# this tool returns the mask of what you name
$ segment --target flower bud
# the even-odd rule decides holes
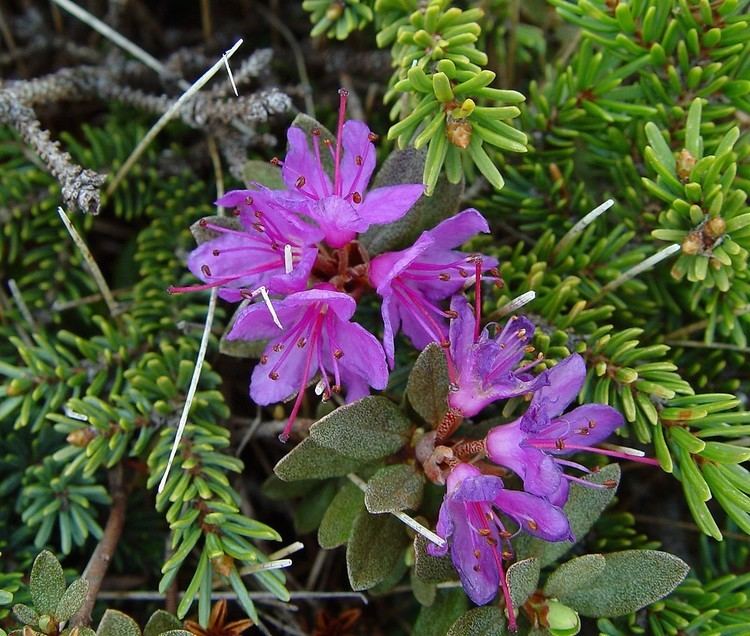
[[[40,617],[39,620],[38,625],[41,631],[45,634],[52,634],[57,632],[58,628],[58,624],[56,620],[52,617],[45,614]]]
[[[326,11],[325,16],[328,20],[335,21],[339,19],[343,13],[344,7],[342,3],[338,1],[333,1],[329,6]]]
[[[580,632],[581,626],[580,617],[576,611],[563,604],[558,601],[550,600],[547,604],[548,611],[547,618],[549,632],[554,636],[574,636]]]
[[[718,216],[708,220],[703,228],[704,234],[710,238],[715,239],[723,235],[726,231],[726,221],[722,217]]]
[[[686,181],[690,176],[697,160],[687,149],[683,149],[677,156],[676,166],[678,175],[681,180]]]
[[[223,556],[216,557],[211,560],[211,563],[215,571],[221,575],[226,577],[230,576],[231,573],[234,567],[234,562],[233,558],[227,555],[221,555]]]
[[[73,446],[84,448],[89,444],[96,435],[96,434],[89,426],[84,428],[78,429],[70,432],[66,438],[66,441]]]
[[[472,135],[472,126],[467,120],[461,120],[457,121],[448,121],[446,128],[446,135],[451,144],[460,148],[464,149],[468,147],[471,141]]]
[[[683,240],[681,246],[682,252],[687,255],[696,255],[702,249],[702,242],[699,235],[694,232],[690,232]]]

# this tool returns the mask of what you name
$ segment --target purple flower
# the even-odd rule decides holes
[[[284,329],[280,338],[278,327],[264,305],[254,303],[239,313],[227,339],[271,339],[253,372],[250,387],[250,396],[256,404],[265,405],[280,402],[296,394],[297,398],[281,438],[286,440],[299,410],[305,388],[318,372],[321,378],[319,386],[325,398],[345,388],[348,403],[369,394],[368,385],[376,389],[384,389],[388,379],[388,371],[383,350],[377,339],[358,324],[349,322],[357,306],[353,298],[326,285],[311,290],[294,293],[274,305]]]
[[[435,302],[453,295],[476,278],[477,262],[482,272],[495,268],[498,261],[489,257],[466,254],[455,249],[479,232],[489,233],[488,224],[482,215],[474,209],[468,209],[442,222],[433,229],[423,232],[412,247],[402,251],[383,253],[370,262],[370,279],[383,300],[381,310],[384,323],[384,346],[390,366],[394,364],[394,336],[401,327],[416,348],[422,349],[432,342],[447,343],[447,320],[453,313],[441,310]]]
[[[423,184],[407,184],[382,187],[366,192],[376,162],[375,151],[372,141],[376,138],[363,122],[351,120],[344,122],[347,92],[342,89],[336,144],[326,143],[332,155],[334,166],[333,182],[325,171],[321,162],[320,130],[312,130],[312,149],[304,132],[301,128],[290,127],[287,134],[288,152],[283,162],[276,160],[277,164],[282,166],[282,177],[290,193],[296,195],[292,203],[300,213],[316,221],[325,234],[325,240],[333,248],[343,247],[372,224],[389,223],[398,220],[410,209],[423,193]]]
[[[229,226],[205,219],[198,222],[202,227],[216,233],[216,237],[198,246],[188,257],[188,267],[195,276],[204,281],[203,285],[169,288],[171,293],[194,291],[218,287],[220,298],[233,302],[249,296],[249,291],[265,285],[271,292],[288,293],[305,289],[317,255],[316,243],[322,238],[322,232],[285,211],[284,203],[273,191],[260,187],[255,190],[237,190],[228,193],[217,201],[218,205],[234,208],[237,221]]]
[[[519,364],[527,352],[535,327],[526,317],[512,316],[498,335],[490,336],[490,324],[477,336],[477,321],[464,296],[456,295],[452,303],[452,309],[457,315],[450,325],[450,353],[456,369],[453,389],[448,396],[449,405],[466,417],[472,417],[493,401],[518,396],[531,391],[545,383],[543,376],[534,377],[528,372],[537,362],[533,362],[519,368]]]
[[[502,546],[510,546],[509,540],[513,535],[494,511],[497,510],[515,521],[521,530],[547,541],[573,540],[567,517],[562,510],[544,499],[525,492],[506,490],[500,477],[483,474],[473,465],[463,463],[457,465],[447,477],[447,491],[440,509],[436,532],[447,541],[442,547],[430,543],[426,550],[433,556],[444,556],[450,548],[452,562],[459,574],[464,589],[471,600],[478,605],[484,605],[494,598],[499,587],[503,589],[511,629],[515,629],[515,618],[503,567],[503,558],[509,556]]]
[[[525,414],[514,422],[491,429],[486,438],[487,456],[495,463],[511,469],[521,477],[527,492],[548,498],[553,504],[562,505],[567,499],[569,481],[581,481],[576,478],[565,474],[562,467],[566,466],[589,472],[584,466],[562,459],[559,455],[579,451],[592,451],[622,457],[626,455],[591,447],[604,440],[623,423],[622,415],[611,407],[600,404],[587,404],[561,415],[579,393],[586,376],[585,363],[580,355],[573,354],[542,374],[543,386],[536,391]],[[586,486],[597,487],[590,482],[581,482]]]

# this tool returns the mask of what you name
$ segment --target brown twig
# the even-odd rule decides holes
[[[108,569],[123,531],[126,512],[127,496],[122,465],[118,464],[109,474],[109,487],[112,503],[108,519],[101,538],[84,571],[83,576],[88,582],[88,589],[85,602],[78,612],[71,618],[70,626],[75,627],[89,625],[91,621],[91,614],[104,578]]]

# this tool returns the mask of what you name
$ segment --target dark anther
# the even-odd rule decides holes
[[[363,159],[361,155],[356,155],[355,158],[355,163],[357,166],[361,166],[363,163]]]
[[[205,227],[208,225],[208,221],[205,219],[201,219],[199,222],[199,226],[204,227]]]
[[[485,536],[485,537],[490,535],[490,530],[486,528],[482,528],[478,531],[480,535]]]
[[[557,450],[564,450],[565,446],[565,444],[564,439],[560,438],[555,441],[555,446]]]
[[[263,354],[260,359],[260,364],[264,365],[265,364],[268,362],[268,356],[264,354]]]
[[[459,275],[463,278],[467,278],[468,276],[468,275],[467,271],[462,268],[458,268]]]
[[[360,193],[355,191],[352,195],[352,199],[354,203],[358,204],[362,202],[362,197]]]
[[[273,157],[270,161],[271,164],[275,166],[280,166],[283,164],[282,163],[278,157]]]
[[[233,216],[238,217],[241,215],[241,212],[239,208],[236,208],[232,210],[232,214]]]
[[[284,349],[284,344],[282,343],[277,343],[273,345],[273,350],[278,353]]]
[[[442,281],[449,281],[451,278],[449,273],[442,273],[440,274],[439,275],[439,279]]]
[[[321,129],[316,127],[311,130],[311,134],[314,136],[320,136],[321,134]]]
[[[338,349],[334,350],[333,354],[336,359],[339,359],[343,357],[344,353],[342,350],[337,348]]]
[[[205,276],[209,277],[212,275],[209,266],[205,264],[204,264],[200,267],[201,271]]]
[[[278,380],[279,376],[279,375],[277,372],[273,371],[269,373],[268,376],[271,380]]]
[[[306,338],[302,337],[296,343],[298,348],[304,348],[307,342]]]
[[[216,249],[213,249],[212,252],[213,256],[218,257],[220,254],[221,253],[220,250]]]
[[[458,318],[458,312],[453,310],[446,310],[445,313],[446,314],[448,318],[453,319]]]
[[[304,176],[299,176],[296,181],[294,185],[298,188],[302,188],[306,184],[306,180]]]
[[[370,132],[369,131],[368,136],[369,141],[374,143],[375,142],[379,139],[379,136],[376,134],[372,132]]]
[[[247,205],[251,205],[253,204],[253,200],[252,196],[247,196],[245,199],[246,206]]]

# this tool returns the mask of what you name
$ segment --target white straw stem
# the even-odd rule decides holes
[[[285,547],[267,556],[271,560],[276,560],[284,558],[301,550],[304,549],[304,545],[301,541],[296,541]]]
[[[221,58],[180,96],[172,105],[159,119],[145,135],[118,171],[106,191],[107,197],[111,195],[156,136],[176,114],[183,105],[196,93],[223,67],[225,60],[231,57],[241,45],[244,40],[240,39],[233,47],[223,54]]]
[[[119,33],[87,11],[69,0],[53,0],[53,2],[75,17],[83,22],[124,50],[128,52],[145,65],[152,69],[160,75],[167,75],[168,71],[164,65],[143,49]],[[180,86],[183,90],[189,87],[189,83],[180,79]]]
[[[405,513],[401,512],[391,512],[395,517],[431,542],[440,547],[445,546],[445,540],[427,528]],[[351,473],[346,476],[365,493],[367,485],[360,477],[353,473]]]
[[[675,243],[664,248],[655,254],[645,259],[640,263],[631,268],[603,287],[597,296],[598,299],[605,294],[614,290],[627,281],[650,269],[660,262],[668,258],[681,249],[680,245]]]
[[[270,298],[267,290],[265,286],[262,286],[256,290],[253,295],[260,293],[271,315],[274,322],[278,327],[278,328],[283,330],[283,327],[274,308]]]
[[[11,295],[19,310],[23,318],[31,328],[36,328],[36,323],[28,307],[16,282],[14,279],[8,279],[8,285]]]
[[[241,568],[240,573],[243,576],[256,573],[258,572],[272,570],[285,568],[292,565],[292,559],[282,559],[278,560],[255,564]]]
[[[188,416],[197,388],[200,377],[202,366],[204,361],[215,312],[217,299],[217,291],[215,287],[211,292],[206,319],[193,373],[186,397],[184,406],[181,414],[173,444],[164,474],[159,484],[157,493],[161,493],[164,489],[186,425]]]
[[[592,223],[601,215],[614,205],[614,199],[609,199],[598,206],[581,218],[562,238],[554,250],[554,253],[557,254],[571,243]]]
[[[100,292],[106,303],[111,314],[115,317],[119,312],[119,308],[107,283],[101,271],[86,244],[71,222],[65,211],[62,207],[58,207],[58,213],[77,248],[78,248]]]
[[[530,302],[535,299],[536,295],[535,291],[532,290],[524,293],[517,297],[509,303],[500,308],[495,312],[495,316],[502,317],[507,315],[516,311]]]
[[[226,70],[230,80],[235,96],[238,96],[238,90],[231,70],[227,56],[224,53],[223,58]]]

